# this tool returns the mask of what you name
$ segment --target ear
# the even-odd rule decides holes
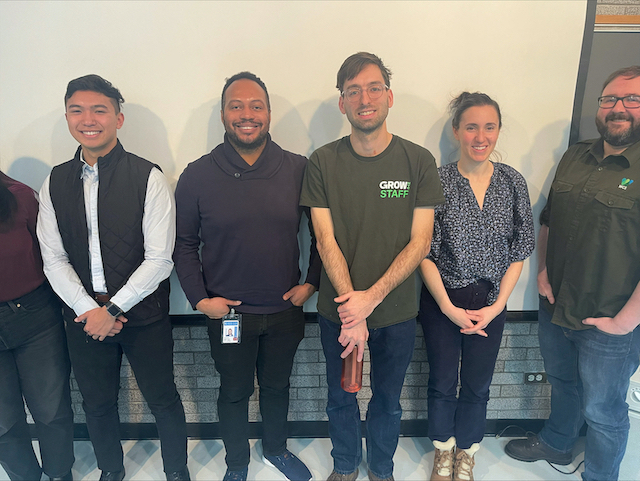
[[[453,134],[455,139],[458,141],[459,141],[459,132],[457,128],[452,127]]]
[[[340,94],[339,99],[339,103],[338,103],[340,111],[342,114],[346,114],[346,112],[344,106],[344,99],[342,94]]]
[[[387,93],[388,101],[388,106],[390,109],[393,105],[394,98],[393,97],[393,93],[391,89],[389,89]]]
[[[117,122],[116,126],[119,130],[122,126],[124,122],[124,114],[121,112],[119,112],[117,116]]]
[[[222,108],[221,107],[220,114],[220,118],[223,125],[224,125],[224,112]]]

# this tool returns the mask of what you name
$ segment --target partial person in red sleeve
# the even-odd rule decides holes
[[[70,366],[63,324],[61,307],[45,278],[35,230],[38,206],[35,192],[29,187],[0,173],[0,291],[0,462],[11,480],[40,480],[42,471],[52,480],[72,480],[71,468],[74,462],[73,443],[73,413],[71,407],[69,380]],[[42,463],[42,468],[33,450],[31,436],[24,409],[25,400],[35,422]]]

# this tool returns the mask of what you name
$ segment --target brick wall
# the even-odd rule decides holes
[[[507,322],[491,388],[491,397],[488,408],[488,419],[539,419],[548,417],[550,388],[549,384],[533,385],[524,385],[524,371],[544,371],[538,347],[537,332],[537,322]],[[209,353],[209,343],[205,326],[176,326],[174,330],[174,359],[176,383],[185,407],[187,423],[208,423],[218,421],[216,408],[219,380]],[[309,322],[306,326],[306,335],[298,350],[291,378],[291,397],[289,421],[323,421],[327,419],[325,412],[327,393],[323,354],[319,336],[319,325]],[[427,419],[426,393],[429,369],[421,328],[418,326],[413,359],[408,369],[401,399],[404,420]],[[122,423],[149,423],[155,422],[138,389],[129,365],[125,359],[121,372],[120,414]],[[359,395],[363,416],[371,393],[368,375],[368,351],[365,358],[363,388]],[[81,404],[81,396],[72,378],[72,395],[76,424],[85,422]],[[250,421],[260,421],[257,388],[250,402]]]

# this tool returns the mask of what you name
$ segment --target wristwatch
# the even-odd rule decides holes
[[[123,312],[116,304],[115,304],[110,301],[108,301],[105,305],[107,312],[112,316],[116,318],[124,313]]]

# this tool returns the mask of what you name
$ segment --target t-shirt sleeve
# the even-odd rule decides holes
[[[305,170],[300,201],[300,205],[310,207],[328,208],[328,204],[323,179],[323,173],[321,169],[320,160],[316,151],[310,157]]]
[[[416,207],[429,207],[441,204],[445,202],[441,184],[434,158],[428,151],[424,150],[419,159],[418,177],[418,189],[416,199]]]

